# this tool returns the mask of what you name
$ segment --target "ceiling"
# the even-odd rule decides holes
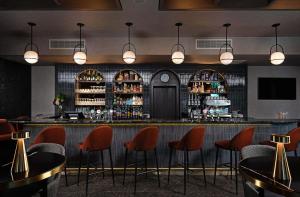
[[[122,10],[112,11],[81,11],[75,10],[63,11],[43,10],[45,11],[11,10],[4,10],[0,11],[1,24],[0,35],[2,37],[10,36],[27,37],[29,30],[27,22],[31,21],[37,23],[35,31],[36,36],[56,38],[54,37],[73,38],[78,36],[78,29],[76,25],[77,22],[82,22],[86,24],[84,31],[84,36],[95,37],[122,37],[127,35],[127,30],[124,23],[131,20],[134,23],[132,35],[136,37],[176,37],[176,30],[174,24],[179,21],[183,23],[182,31],[181,35],[185,37],[217,37],[224,36],[224,30],[221,25],[227,22],[233,23],[229,31],[229,36],[244,37],[250,37],[273,36],[273,30],[270,25],[277,22],[281,23],[279,30],[279,36],[300,36],[300,10],[237,10],[183,11],[159,11],[159,0],[121,0]]]
[[[124,23],[130,21],[134,23],[132,30],[132,36],[141,38],[164,37],[177,37],[177,32],[174,24],[182,21],[181,36],[186,37],[200,38],[207,37],[224,37],[225,29],[221,26],[229,21],[232,25],[229,30],[229,37],[269,37],[274,35],[274,29],[270,26],[275,23],[281,23],[279,30],[279,36],[296,37],[300,37],[300,0],[260,0],[270,2],[269,6],[264,7],[254,7],[252,3],[247,7],[233,8],[229,8],[222,4],[225,1],[230,2],[238,0],[85,0],[44,0],[40,4],[41,0],[0,0],[0,48],[5,49],[5,43],[12,41],[24,42],[28,41],[29,31],[28,22],[34,22],[38,25],[34,30],[34,36],[43,38],[47,40],[55,38],[78,38],[78,28],[76,25],[79,21],[85,24],[83,31],[83,37],[93,40],[93,38],[106,38],[127,37],[127,28]],[[95,54],[93,57],[89,56],[89,63],[122,63],[120,56]],[[186,56],[186,63],[192,63],[215,64],[218,57],[206,55],[204,56],[196,55],[198,56]],[[72,63],[72,56],[58,55],[52,56],[44,54],[41,56],[40,63],[53,62]],[[148,55],[146,56],[139,56],[136,63],[165,62],[170,62],[169,56],[163,55]],[[247,56],[238,56],[239,61],[234,63],[242,63],[246,60],[256,62],[267,62],[268,58],[267,56],[258,55],[254,56],[249,55]],[[29,4],[24,7],[20,6],[20,2],[30,2],[39,1],[40,6],[45,6],[45,2],[50,2],[63,3],[63,6],[59,7],[52,6],[41,8],[28,6]],[[188,2],[214,2],[214,7],[198,8],[191,4],[188,9],[179,3]],[[23,62],[22,50],[18,54],[6,56],[0,56],[6,59]],[[299,62],[299,56],[289,56],[290,65]],[[174,8],[166,7],[165,2],[172,3],[173,1]],[[85,4],[72,4],[71,2],[88,2]],[[13,3],[18,4],[19,1],[19,7],[12,7]],[[286,4],[287,1],[294,2],[293,4]],[[97,6],[93,6],[93,2],[98,2]],[[288,9],[287,5],[295,5]],[[10,2],[9,5],[4,6],[6,2]],[[251,0],[239,0],[245,2]],[[252,0],[252,2],[258,2],[258,0]],[[103,1],[103,5],[98,3]],[[275,3],[278,7],[274,7]]]

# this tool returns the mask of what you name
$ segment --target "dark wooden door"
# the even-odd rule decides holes
[[[166,119],[173,120],[177,119],[177,113],[176,98],[177,100],[176,86],[154,86],[153,89],[153,118],[158,119]]]

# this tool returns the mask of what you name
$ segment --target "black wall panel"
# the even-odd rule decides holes
[[[187,108],[186,108],[188,96],[187,91],[187,84],[190,78],[196,71],[209,68],[217,71],[224,75],[229,85],[229,98],[232,102],[232,110],[240,110],[245,115],[247,115],[247,65],[230,65],[226,66],[222,65],[209,65],[187,64],[178,65],[158,64],[142,64],[136,65],[108,64],[88,65],[62,64],[58,64],[56,67],[56,94],[63,93],[67,96],[67,100],[65,104],[65,110],[75,110],[74,101],[74,86],[76,74],[85,69],[91,68],[96,69],[102,73],[107,83],[107,91],[106,102],[109,108],[112,106],[112,80],[117,72],[122,69],[133,69],[140,73],[144,81],[144,113],[150,113],[151,109],[150,102],[150,82],[153,75],[158,71],[162,69],[168,69],[173,71],[177,74],[181,84],[180,87],[180,113],[187,113]]]
[[[8,118],[10,119],[25,115],[30,117],[31,113],[31,66],[29,65],[22,64],[0,59],[0,116],[4,118]]]

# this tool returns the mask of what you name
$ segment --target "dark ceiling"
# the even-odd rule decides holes
[[[277,10],[300,10],[300,0],[160,0],[159,9],[163,11],[190,10],[217,10],[232,9],[234,10],[246,9]]]
[[[122,6],[121,5],[120,0],[0,0],[0,9],[3,10],[122,10]]]

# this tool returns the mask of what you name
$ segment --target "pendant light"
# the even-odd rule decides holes
[[[73,56],[74,62],[80,65],[82,65],[86,63],[87,59],[87,51],[85,46],[85,50],[83,52],[82,45],[82,30],[81,30],[84,25],[83,23],[77,23],[77,26],[79,26],[80,32],[80,40],[79,44],[78,44],[74,47],[74,51]]]
[[[270,50],[270,62],[274,65],[279,65],[283,63],[285,59],[284,50],[282,46],[277,43],[277,27],[280,26],[280,23],[275,23],[277,24],[273,24],[272,26],[275,30],[275,32],[276,44],[271,47]],[[280,48],[281,50],[281,51],[277,49]],[[272,50],[275,48],[275,51]]]
[[[176,23],[175,25],[177,28],[177,44],[176,44],[172,47],[171,54],[172,54],[171,58],[173,63],[175,64],[179,64],[183,63],[185,56],[185,50],[183,46],[179,42],[179,29],[182,25],[182,23]]]
[[[130,36],[130,29],[133,24],[134,23],[128,22],[124,24],[128,27],[128,43],[127,43],[124,45],[122,50],[123,60],[125,63],[130,64],[134,63],[136,59],[136,50],[135,46],[131,43]]]
[[[228,27],[232,26],[231,25],[230,23],[227,23],[222,26],[226,28],[226,40],[224,45],[222,46],[221,47],[219,53],[220,62],[224,65],[228,65],[232,63],[234,58],[233,54],[233,50],[232,46],[228,43],[228,38],[227,40],[228,34]],[[225,48],[225,52],[221,53],[223,48],[224,46]],[[228,47],[231,50],[229,51],[228,52]]]
[[[39,56],[38,47],[33,42],[33,27],[37,25],[34,23],[29,22],[28,24],[30,27],[30,43],[28,43],[25,47],[24,57],[25,61],[29,63],[30,64],[34,64],[38,62]]]

